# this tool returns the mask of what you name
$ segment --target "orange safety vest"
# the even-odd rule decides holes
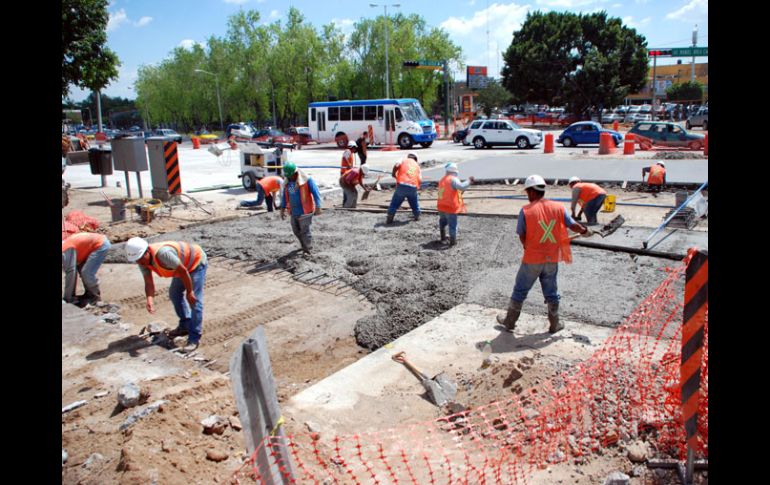
[[[183,266],[190,272],[196,269],[202,258],[202,250],[200,246],[196,244],[191,244],[184,242],[168,241],[150,244],[148,249],[152,257],[149,267],[152,271],[162,277],[174,277],[175,269],[170,270],[162,267],[157,259],[156,255],[159,250],[166,246],[172,247],[176,252]]]
[[[66,239],[62,241],[62,253],[70,249],[75,249],[77,257],[77,265],[83,264],[91,253],[95,251],[101,247],[107,239],[105,235],[93,233],[77,233],[70,236]]]
[[[313,197],[309,187],[308,183],[302,184],[304,185],[299,185],[300,197],[302,203],[303,209],[303,214],[307,214],[315,212],[315,205]],[[287,182],[284,189],[284,199],[286,202],[286,207],[289,211],[291,213],[290,199],[288,191],[288,187],[289,183]]]
[[[603,194],[606,194],[606,191],[597,185],[592,183],[586,183],[580,182],[575,184],[573,188],[579,188],[580,191],[578,199],[578,203],[583,206],[590,201]]]
[[[653,185],[662,185],[664,180],[665,172],[666,174],[665,168],[661,166],[656,164],[651,166],[648,178],[648,184]]]
[[[341,164],[342,166],[340,171],[341,175],[345,175],[348,171],[354,167],[354,155],[350,150],[346,150],[343,154]],[[350,155],[347,159],[345,156],[345,153],[349,153]]]
[[[452,188],[452,179],[457,176],[447,174],[438,182],[438,194],[437,211],[455,214],[467,212],[462,195],[462,191]]]
[[[354,186],[363,181],[363,175],[360,169],[355,168],[350,170],[345,174],[341,178],[345,184],[350,186]]]
[[[420,188],[421,174],[419,164],[411,158],[405,158],[400,163],[396,176],[396,180],[398,184],[406,184],[414,186],[419,189]]]
[[[266,195],[270,195],[274,192],[279,192],[282,179],[282,177],[276,176],[269,176],[261,178],[258,182],[262,187]]]
[[[559,203],[544,198],[523,206],[526,228],[523,263],[528,264],[556,263],[560,262],[571,263],[570,241],[564,221],[565,215],[565,208]]]

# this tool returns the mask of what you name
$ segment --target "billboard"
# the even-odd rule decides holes
[[[467,75],[467,87],[471,89],[482,89],[486,87],[490,79],[487,76],[487,66],[468,66],[466,71]]]

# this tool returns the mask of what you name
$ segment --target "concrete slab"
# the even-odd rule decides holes
[[[708,232],[693,230],[666,228],[657,233],[650,241],[647,249],[662,252],[679,253],[686,256],[688,248],[695,247],[708,249]],[[642,243],[653,233],[655,229],[623,226],[614,233],[604,238],[597,235],[585,239],[581,238],[577,239],[598,243],[640,249],[642,248]]]
[[[515,335],[499,330],[494,317],[500,310],[473,304],[462,304],[452,309],[296,395],[285,406],[283,412],[301,422],[310,420],[326,433],[365,432],[434,419],[441,411],[428,401],[419,382],[404,366],[393,361],[391,356],[404,350],[408,359],[420,370],[431,377],[444,370],[452,380],[460,381],[461,387],[457,401],[469,406],[483,404],[470,402],[469,389],[463,387],[463,376],[488,372],[485,379],[492,381],[492,371],[481,369],[483,343],[488,340],[492,343],[493,362],[500,364],[527,359],[552,362],[554,368],[586,359],[607,337],[613,329],[567,321],[565,330],[553,335],[547,332],[548,323],[545,316],[522,313]],[[506,399],[511,393],[500,387],[498,399]]]

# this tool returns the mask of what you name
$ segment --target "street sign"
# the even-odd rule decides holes
[[[685,48],[671,48],[671,57],[690,57],[697,56],[708,57],[708,47],[689,47]]]
[[[443,67],[443,62],[439,61],[419,60],[419,66],[426,66]]]

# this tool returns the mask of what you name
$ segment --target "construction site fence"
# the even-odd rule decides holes
[[[526,483],[535,472],[557,463],[580,463],[599,450],[642,439],[651,447],[653,457],[686,459],[687,447],[680,395],[680,364],[686,263],[662,270],[663,280],[608,337],[590,358],[542,384],[492,403],[429,421],[376,431],[328,436],[309,432],[265,439],[257,449],[267,447],[283,483],[401,483],[424,484],[455,483]],[[703,328],[696,436],[690,440],[696,457],[708,457],[708,313],[706,304]],[[256,452],[233,477],[233,483],[275,483],[255,465]],[[289,456],[292,464],[281,462],[280,456]]]

